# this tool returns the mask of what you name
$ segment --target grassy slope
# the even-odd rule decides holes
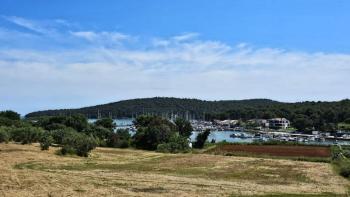
[[[319,195],[333,195],[337,194],[345,196],[349,183],[342,178],[334,174],[329,164],[323,163],[315,163],[273,159],[244,157],[228,157],[216,155],[198,154],[180,154],[176,155],[155,153],[146,151],[99,148],[93,152],[90,158],[68,157],[57,156],[52,148],[50,151],[40,151],[38,146],[30,145],[0,144],[0,180],[4,180],[0,185],[0,196],[39,196],[72,195],[95,196],[104,195],[111,196],[115,195],[128,196],[172,196],[176,195],[189,196],[220,195],[226,196],[259,195],[275,195],[279,196],[288,194]]]

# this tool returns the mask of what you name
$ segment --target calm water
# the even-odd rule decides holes
[[[214,138],[215,142],[220,142],[224,141],[234,143],[249,143],[253,142],[254,138],[233,138],[229,136],[233,134],[239,134],[244,132],[230,131],[211,131],[210,135],[208,137],[208,141],[211,142]],[[191,141],[195,141],[196,138],[199,132],[194,131],[190,137]],[[247,135],[249,134],[243,133]]]

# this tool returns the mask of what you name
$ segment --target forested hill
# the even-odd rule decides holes
[[[112,103],[76,109],[69,109],[49,110],[34,112],[27,114],[26,117],[46,116],[61,115],[67,115],[77,113],[83,114],[90,118],[96,118],[99,113],[101,117],[130,117],[143,114],[151,114],[165,116],[171,116],[171,114],[191,118],[203,118],[204,114],[216,114],[226,112],[226,111],[248,107],[258,108],[262,107],[266,107],[278,104],[279,102],[266,99],[237,100],[225,101],[206,101],[195,99],[186,99],[162,97],[157,97],[153,98],[149,98],[126,100]]]
[[[263,118],[267,119],[277,117],[284,117],[290,120],[293,126],[302,130],[316,130],[327,131],[341,129],[350,130],[350,100],[346,100],[331,102],[309,102],[285,103],[264,99],[239,100],[223,101],[206,101],[195,99],[185,99],[157,97],[155,98],[150,98],[126,100],[107,104],[77,109],[67,109],[40,111],[27,114],[26,117],[50,116],[59,115],[68,115],[78,113],[86,115],[88,118],[109,117],[115,118],[128,117],[134,117],[138,115],[157,115],[170,118],[175,116],[190,119],[204,119],[208,120],[217,119],[239,119],[246,120],[256,118]]]

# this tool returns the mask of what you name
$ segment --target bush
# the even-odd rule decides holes
[[[15,141],[15,142],[19,142],[23,144],[29,144],[34,142],[38,142],[44,132],[45,131],[41,128],[33,127],[21,127],[19,128],[15,128],[11,129],[11,139]]]
[[[109,118],[103,118],[98,120],[94,123],[96,126],[100,126],[103,127],[112,131],[116,128],[116,124],[114,123],[113,119]]]
[[[96,147],[97,143],[96,139],[92,137],[85,134],[75,132],[74,135],[70,136],[68,136],[68,135],[63,138],[63,146],[61,150],[61,152],[63,155],[68,154],[76,154],[79,156],[87,157],[90,151],[94,149]]]
[[[67,128],[67,127],[64,129],[60,129],[51,131],[51,134],[54,140],[54,143],[57,144],[63,144],[64,137],[65,138],[73,137],[76,133],[78,132],[71,128]]]
[[[188,139],[179,135],[175,135],[171,137],[168,143],[159,144],[157,147],[157,151],[159,152],[168,153],[181,153],[188,152],[190,148]]]
[[[63,124],[57,123],[53,123],[48,125],[44,128],[47,130],[51,130],[49,131],[54,130],[66,129],[67,127]]]
[[[130,144],[129,142],[131,137],[131,136],[128,130],[126,129],[119,129],[115,132],[117,133],[111,133],[109,137],[108,136],[107,141],[106,143],[108,147],[121,148],[128,148]]]
[[[91,126],[85,130],[83,131],[88,135],[92,135],[99,138],[100,140],[104,140],[108,138],[108,137],[114,132],[106,128],[105,127],[92,125],[93,126]]]
[[[346,161],[342,161],[341,163],[340,161],[339,168],[339,174],[344,177],[348,177],[346,178],[350,177],[350,162]]]
[[[53,138],[49,132],[44,132],[44,133],[39,141],[40,143],[41,150],[48,150],[50,145],[54,142]]]
[[[97,145],[96,140],[92,137],[82,134],[77,136],[76,145],[75,143],[74,147],[78,156],[80,156],[87,157],[90,151],[94,149]]]
[[[203,148],[206,141],[210,133],[210,131],[208,130],[203,131],[205,132],[200,133],[197,135],[195,143],[193,145],[194,148],[197,148],[202,149]]]
[[[2,142],[8,143],[9,139],[10,141],[10,136],[7,128],[5,127],[0,127],[0,143],[4,143]]]
[[[344,156],[350,159],[350,150],[344,150],[343,153]]]

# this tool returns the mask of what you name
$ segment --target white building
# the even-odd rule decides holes
[[[290,121],[285,118],[272,118],[274,119],[269,119],[269,126],[270,128],[279,129],[285,129],[289,127],[290,125]]]
[[[269,121],[265,119],[252,119],[247,122],[252,123],[260,126],[261,127],[265,128],[269,127]]]
[[[214,120],[215,124],[220,125],[218,126],[228,127],[236,125],[239,121],[237,120]]]

